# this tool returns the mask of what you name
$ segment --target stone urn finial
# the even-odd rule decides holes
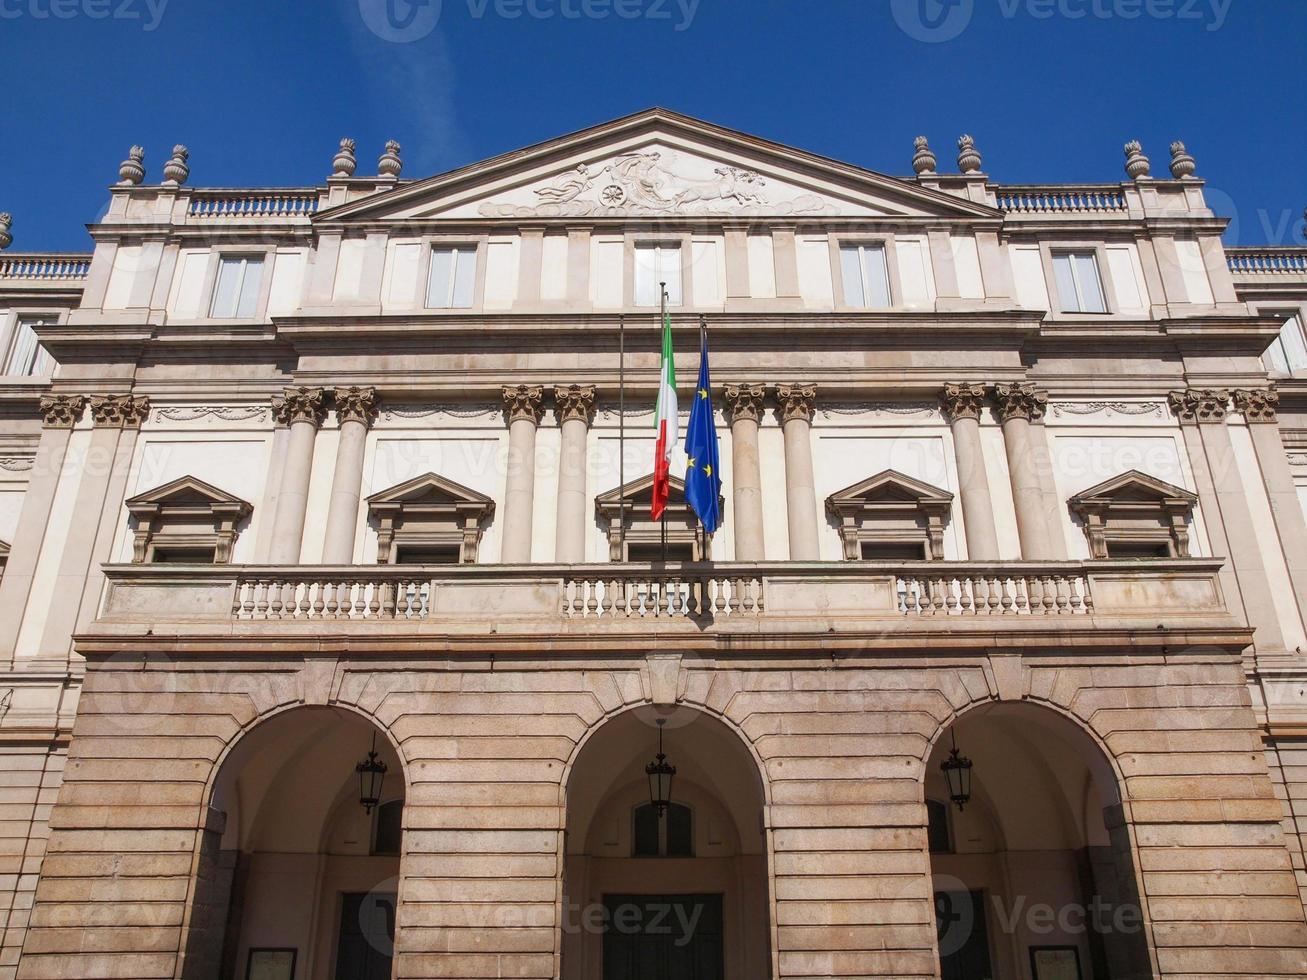
[[[188,163],[189,151],[186,146],[179,144],[174,146],[172,156],[163,167],[164,181],[165,186],[178,186],[184,183],[189,178],[190,170]]]
[[[1180,141],[1175,141],[1170,146],[1171,157],[1170,170],[1174,179],[1182,179],[1192,176],[1197,168],[1194,158],[1186,151],[1184,143]]]
[[[145,175],[145,169],[143,164],[145,152],[143,147],[134,144],[129,151],[128,158],[121,163],[119,168],[120,184],[125,185],[137,185],[141,183]]]
[[[12,215],[6,211],[0,214],[0,250],[7,248],[13,241],[12,235],[10,231],[12,224]]]
[[[958,138],[957,144],[959,149],[958,162],[959,170],[963,173],[973,173],[981,171],[982,158],[975,146],[975,142],[972,136],[965,134]]]
[[[1149,158],[1143,154],[1141,143],[1137,140],[1131,140],[1124,145],[1124,151],[1126,158],[1125,169],[1129,177],[1134,180],[1149,177],[1151,169]]]
[[[915,152],[912,161],[912,166],[915,173],[919,175],[932,175],[936,173],[937,161],[936,156],[929,146],[927,136],[917,136],[914,141]]]
[[[356,141],[350,138],[340,139],[339,149],[332,162],[333,170],[332,177],[350,177],[354,175],[356,168],[356,159],[355,155]]]
[[[399,142],[392,139],[385,144],[385,151],[378,161],[378,173],[382,176],[398,178],[402,171],[402,161],[400,157],[401,146]]]

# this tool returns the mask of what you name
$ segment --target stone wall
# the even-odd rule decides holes
[[[181,956],[211,961],[212,928],[197,921],[187,944],[201,833],[212,818],[205,803],[218,763],[243,732],[275,712],[305,703],[341,705],[371,716],[401,747],[408,787],[398,934],[398,977],[558,977],[561,834],[566,814],[562,789],[575,748],[592,728],[665,686],[641,657],[583,660],[503,654],[455,660],[291,656],[271,651],[256,660],[195,654],[92,657],[19,976],[25,980],[94,976],[171,978]],[[1138,873],[1156,975],[1294,977],[1307,973],[1307,931],[1275,795],[1239,666],[1234,657],[1215,653],[1160,657],[1058,658],[805,657],[682,662],[675,686],[677,701],[716,714],[744,738],[765,772],[776,968],[778,977],[932,977],[937,968],[922,788],[923,764],[936,737],[960,711],[999,698],[1048,706],[1080,725],[1108,752],[1119,775],[1125,833]]]

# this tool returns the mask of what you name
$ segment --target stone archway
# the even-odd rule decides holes
[[[564,868],[561,976],[566,980],[626,980],[636,963],[666,980],[684,977],[756,980],[772,976],[772,940],[767,831],[764,825],[765,788],[758,764],[739,735],[720,720],[698,709],[641,707],[613,716],[591,733],[573,761],[565,784],[567,809]],[[671,807],[660,816],[651,807],[645,766],[654,756],[658,740],[657,718],[664,718],[664,751],[676,770]]]
[[[925,782],[936,918],[943,980],[961,980],[980,975],[1002,980],[1040,976],[1078,976],[1083,980],[1131,980],[1153,976],[1133,852],[1120,800],[1118,777],[1103,750],[1087,732],[1056,711],[1027,703],[988,703],[965,712],[936,741],[927,764]],[[961,755],[972,760],[972,797],[962,810],[951,804],[941,764],[949,755],[954,735]]]
[[[362,715],[335,707],[298,707],[264,720],[238,738],[221,764],[212,787],[208,823],[202,837],[190,905],[182,977],[243,980],[261,960],[275,976],[293,962],[295,980],[323,980],[342,975],[380,980],[391,977],[406,780],[402,764],[385,734]],[[360,804],[360,779],[354,768],[374,747],[386,770],[379,805],[368,814]]]

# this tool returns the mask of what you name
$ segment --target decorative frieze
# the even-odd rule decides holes
[[[566,385],[554,386],[553,394],[558,424],[571,420],[580,420],[589,424],[593,417],[596,393],[595,385]]]
[[[817,390],[816,384],[808,383],[784,384],[777,384],[777,395],[782,423],[797,419],[811,423],[814,413]]]
[[[125,428],[139,428],[149,416],[149,398],[145,396],[137,396],[125,395],[95,396],[89,400],[94,424],[98,427]]]
[[[9,472],[27,472],[32,470],[35,462],[33,457],[0,457],[0,469]]]
[[[1109,415],[1115,414],[1134,417],[1151,416],[1162,418],[1165,413],[1164,405],[1160,402],[1089,401],[1091,402],[1062,402],[1052,403],[1053,416],[1075,415],[1084,416],[1102,413]]]
[[[1272,386],[1264,389],[1236,389],[1231,392],[1234,407],[1243,414],[1247,423],[1274,423],[1278,421],[1277,410],[1279,402],[1279,392]]]
[[[1223,423],[1226,417],[1231,393],[1225,389],[1187,389],[1180,391],[1173,391],[1168,396],[1168,403],[1173,413],[1182,424]]]
[[[285,389],[283,395],[273,400],[274,417],[278,424],[289,425],[295,422],[307,421],[317,426],[321,426],[326,414],[326,406],[325,389],[301,386]]]
[[[209,417],[225,421],[237,421],[266,420],[269,415],[269,409],[263,406],[225,406],[204,405],[200,406],[178,406],[155,409],[155,421],[165,420],[185,422],[196,421]]]
[[[73,428],[81,418],[87,399],[81,395],[60,395],[43,395],[40,400],[40,406],[44,428]]]
[[[986,386],[978,383],[945,383],[941,399],[946,415],[952,420],[963,418],[979,419],[985,406]]]
[[[352,386],[350,387],[339,387],[334,390],[333,397],[338,423],[351,421],[359,422],[368,427],[377,418],[379,399],[375,388]]]
[[[830,404],[824,403],[820,411],[821,417],[880,415],[903,416],[930,415],[938,412],[938,406],[927,403],[912,403],[881,401],[867,401]]]
[[[1024,419],[1032,422],[1042,420],[1046,414],[1048,403],[1048,393],[1040,389],[1032,382],[1016,382],[1014,383],[1001,383],[995,386],[995,394],[1000,421],[1005,422],[1011,419]]]
[[[387,421],[424,419],[443,414],[456,418],[465,419],[489,417],[501,414],[504,408],[499,404],[473,404],[459,403],[437,404],[406,404],[393,405],[388,402],[380,416]]]
[[[752,421],[759,424],[763,417],[765,397],[765,385],[761,383],[747,382],[727,385],[723,387],[723,398],[732,422],[736,420]]]
[[[517,385],[515,386],[504,386],[502,392],[505,416],[509,424],[524,419],[538,425],[543,415],[544,408],[543,401],[544,396],[543,387],[539,385]]]

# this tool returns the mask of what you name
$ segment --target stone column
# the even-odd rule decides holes
[[[1237,579],[1247,623],[1255,629],[1254,643],[1258,652],[1284,653],[1283,633],[1271,596],[1271,587],[1258,543],[1258,534],[1254,525],[1226,423],[1229,392],[1223,389],[1188,389],[1169,393],[1169,403],[1185,431],[1186,443],[1191,455],[1201,457],[1195,465],[1196,474],[1201,470],[1210,487],[1205,500],[1201,483],[1199,490],[1205,516],[1210,508],[1214,509],[1224,533],[1227,557]]]
[[[561,437],[558,481],[555,560],[560,563],[578,563],[584,561],[587,502],[586,461],[589,426],[593,415],[595,396],[594,385],[574,385],[554,387],[554,399]]]
[[[371,387],[335,388],[334,400],[339,429],[339,439],[329,508],[326,523],[322,562],[331,565],[351,564],[354,560],[354,542],[362,482],[367,433],[376,415],[378,399],[376,389]]]
[[[819,559],[818,515],[816,503],[810,431],[816,396],[816,384],[778,384],[777,390],[782,422],[785,458],[789,549],[791,561],[815,561]]]
[[[283,465],[283,474],[277,501],[269,560],[273,564],[292,565],[299,564],[316,436],[325,415],[325,391],[321,388],[297,387],[286,389],[284,395],[273,403],[277,421],[289,427],[286,456]]]
[[[734,529],[734,556],[737,561],[762,561],[765,557],[765,549],[759,450],[759,428],[762,417],[765,388],[761,383],[728,384],[724,388],[725,403],[729,406],[732,449],[732,490]]]
[[[1266,490],[1300,616],[1307,624],[1307,524],[1278,427],[1279,392],[1272,386],[1265,389],[1240,389],[1232,392],[1234,407],[1244,415]]]
[[[1022,555],[1025,560],[1048,560],[1054,557],[1041,477],[1045,467],[1046,446],[1040,447],[1031,430],[1031,422],[1043,418],[1047,404],[1047,393],[1036,388],[1032,382],[998,384],[995,389],[1009,470]]]
[[[1000,558],[994,511],[981,442],[979,420],[985,404],[985,385],[970,383],[950,383],[945,385],[942,400],[951,425],[958,474],[961,503],[965,524],[968,559],[975,561],[994,561]]]
[[[79,479],[74,506],[75,519],[70,527],[59,563],[58,576],[38,654],[41,659],[60,659],[68,657],[75,625],[93,618],[94,609],[88,617],[84,605],[95,606],[102,576],[97,565],[108,560],[120,514],[137,431],[148,415],[149,401],[147,397],[124,394],[89,399],[94,429]],[[93,582],[98,586],[92,591],[88,586]]]
[[[535,385],[504,386],[502,393],[506,418],[509,425],[509,445],[501,562],[506,563],[525,563],[531,560],[535,470],[535,452],[537,428],[543,413],[543,387]]]
[[[23,497],[18,526],[0,584],[0,663],[12,662],[34,574],[41,551],[73,428],[81,417],[87,399],[80,395],[48,395],[41,398],[40,405],[44,427],[29,481]]]

